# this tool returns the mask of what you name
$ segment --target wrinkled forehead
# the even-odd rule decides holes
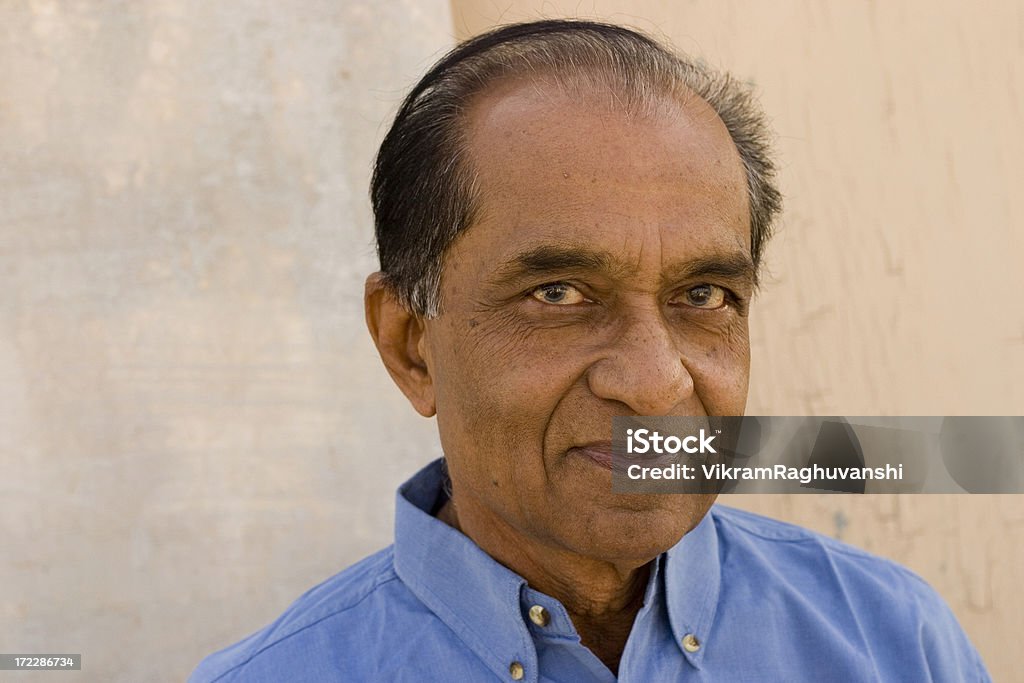
[[[499,250],[504,242],[521,249],[522,243],[567,240],[579,245],[604,236],[606,249],[617,251],[616,236],[624,243],[657,232],[659,236],[672,237],[689,257],[700,258],[702,251],[722,253],[738,249],[750,253],[750,225],[745,172],[736,147],[723,122],[706,102],[692,94],[649,95],[656,99],[645,108],[619,106],[610,90],[570,88],[538,78],[505,81],[475,99],[466,116],[466,159],[476,183],[476,218],[467,233],[489,225],[493,234],[489,246]]]

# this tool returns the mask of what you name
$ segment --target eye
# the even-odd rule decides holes
[[[538,301],[548,304],[557,305],[570,305],[583,303],[588,301],[577,288],[565,283],[550,283],[539,286],[531,292],[531,296]]]
[[[707,284],[700,284],[685,291],[684,296],[686,305],[696,308],[711,310],[720,308],[725,305],[727,296],[724,289],[715,285]]]

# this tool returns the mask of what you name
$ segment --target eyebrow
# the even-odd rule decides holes
[[[626,279],[636,274],[636,267],[626,263],[610,252],[583,247],[550,245],[543,245],[519,254],[499,265],[490,281],[496,285],[504,285],[527,279],[532,279],[571,271],[599,272],[613,278]],[[662,282],[666,284],[703,276],[714,276],[746,283],[756,283],[756,270],[749,254],[741,251],[719,254],[710,254],[670,265],[662,275]]]
[[[737,251],[723,254],[715,254],[697,258],[670,267],[664,275],[662,280],[669,282],[707,276],[713,276],[746,283],[756,284],[756,269],[749,254]]]
[[[621,264],[608,252],[579,247],[551,245],[543,245],[527,251],[520,253],[499,266],[496,272],[496,278],[500,280],[524,278],[534,276],[541,276],[563,271],[593,271],[612,272],[624,270]]]

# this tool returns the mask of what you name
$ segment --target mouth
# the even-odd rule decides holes
[[[601,441],[570,448],[566,454],[580,456],[609,471],[613,469],[613,453],[611,441]]]

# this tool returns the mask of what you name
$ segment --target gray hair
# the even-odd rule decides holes
[[[769,127],[750,89],[726,73],[720,73],[699,62],[676,55],[651,38],[633,30],[609,24],[570,20],[549,20],[504,26],[462,43],[434,65],[405,98],[378,152],[371,187],[378,254],[385,283],[409,310],[430,318],[441,313],[440,286],[444,254],[457,236],[473,223],[478,203],[478,184],[467,158],[465,116],[473,99],[503,79],[526,76],[550,78],[564,88],[609,93],[628,113],[650,113],[659,96],[698,97],[707,102],[725,124],[745,169],[751,232],[751,257],[758,270],[775,218],[781,207],[781,196],[775,184],[775,167],[771,157]]]

